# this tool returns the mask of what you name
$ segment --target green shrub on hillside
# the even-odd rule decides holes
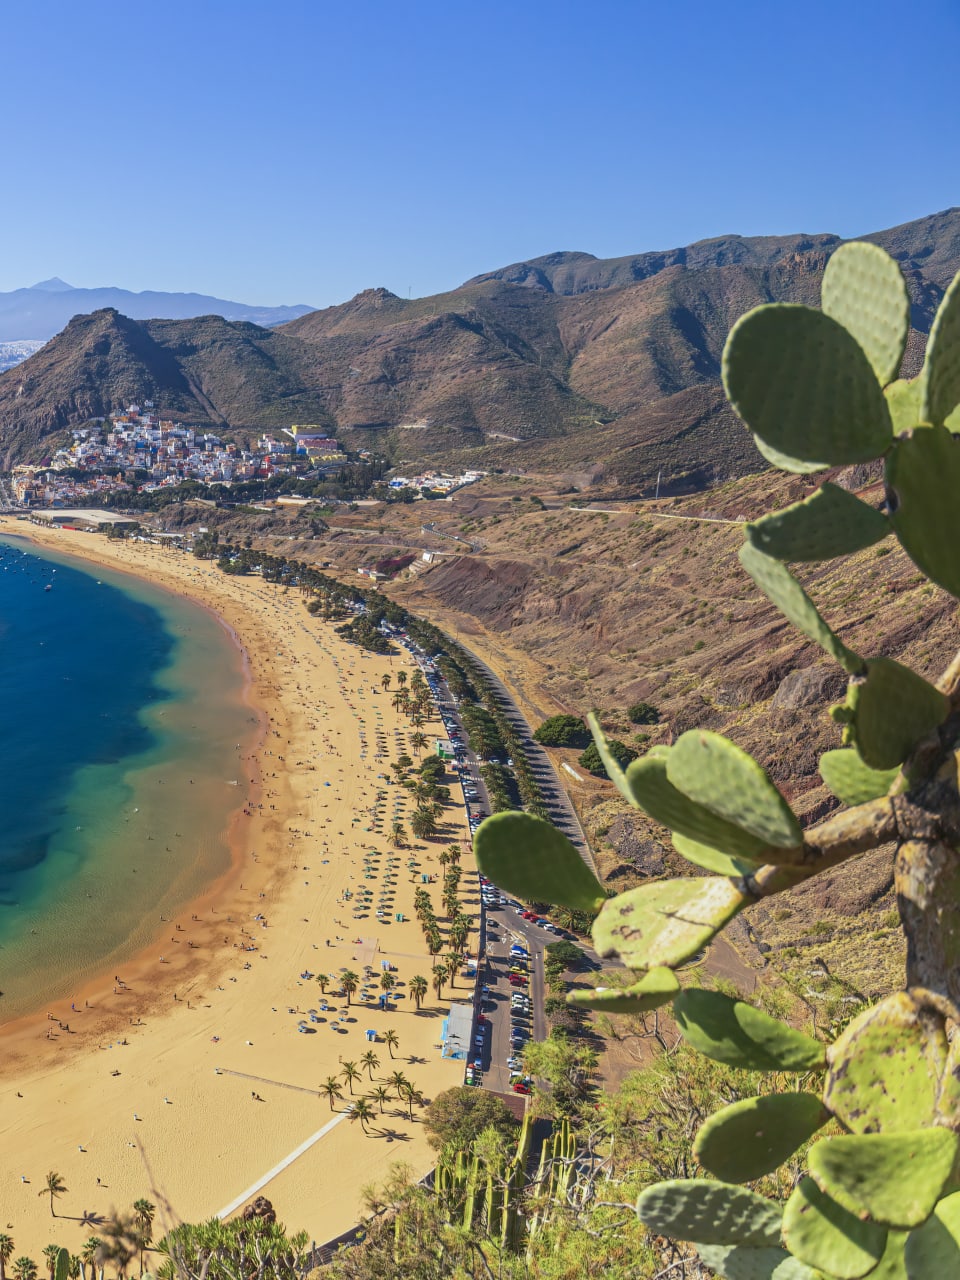
[[[653,725],[660,722],[660,714],[658,709],[648,702],[639,702],[630,706],[627,710],[627,716],[634,725]]]
[[[558,714],[547,719],[536,729],[533,735],[535,740],[545,746],[562,747],[584,747],[590,740],[590,734],[582,718],[566,714]]]
[[[578,759],[581,766],[597,777],[608,777],[605,767],[595,744],[591,743]],[[638,752],[617,739],[609,739],[608,746],[617,763],[624,769],[633,760],[637,758]]]

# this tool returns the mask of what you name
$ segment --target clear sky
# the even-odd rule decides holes
[[[960,7],[955,0],[793,0],[577,0],[24,0],[6,5],[0,31],[0,102],[3,130],[0,194],[0,291],[58,274],[74,285],[197,291],[252,303],[335,304],[372,285],[415,296],[447,289],[482,271],[563,248],[613,256],[675,246],[713,235],[830,231],[847,236],[900,223],[960,203],[960,120],[955,71],[960,45]]]

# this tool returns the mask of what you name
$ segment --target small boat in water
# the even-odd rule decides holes
[[[44,590],[48,592],[52,590],[52,584],[49,583],[45,585]]]

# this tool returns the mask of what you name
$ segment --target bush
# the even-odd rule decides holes
[[[579,758],[580,765],[589,772],[598,777],[607,777],[607,773],[595,744],[591,743]],[[622,742],[615,739],[608,739],[608,748],[619,765],[624,768],[633,760],[637,758],[639,753]]]
[[[535,740],[545,746],[564,747],[584,747],[590,742],[590,734],[582,718],[565,714],[558,714],[547,719],[536,729],[533,735]]]
[[[484,1129],[492,1126],[506,1138],[511,1138],[518,1126],[518,1121],[502,1101],[483,1090],[462,1086],[448,1089],[438,1094],[425,1110],[424,1125],[431,1145],[438,1150],[450,1144],[458,1150],[464,1149],[477,1138]]]
[[[545,951],[548,961],[557,962],[567,969],[578,969],[582,967],[586,959],[584,951],[574,943],[564,940],[546,946]]]
[[[657,708],[646,702],[638,702],[627,709],[627,716],[632,723],[638,725],[653,725],[660,722],[660,714]]]

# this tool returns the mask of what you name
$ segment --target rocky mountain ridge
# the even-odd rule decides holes
[[[585,253],[555,253],[478,276],[446,294],[404,300],[384,289],[368,289],[344,304],[310,312],[273,329],[211,315],[184,320],[133,320],[112,309],[76,317],[37,354],[0,377],[0,458],[8,462],[49,452],[49,435],[135,400],[151,399],[170,416],[235,429],[318,423],[355,447],[372,446],[402,466],[434,463],[557,475],[559,471],[603,476],[625,492],[648,493],[660,478],[662,492],[689,491],[762,469],[764,464],[725,403],[719,384],[720,358],[727,331],[744,311],[768,301],[818,302],[823,266],[840,239],[830,234],[778,237],[721,237],[667,252],[604,260]],[[938,300],[960,263],[960,210],[953,209],[869,236],[901,261],[914,303],[907,365],[917,366]]]

